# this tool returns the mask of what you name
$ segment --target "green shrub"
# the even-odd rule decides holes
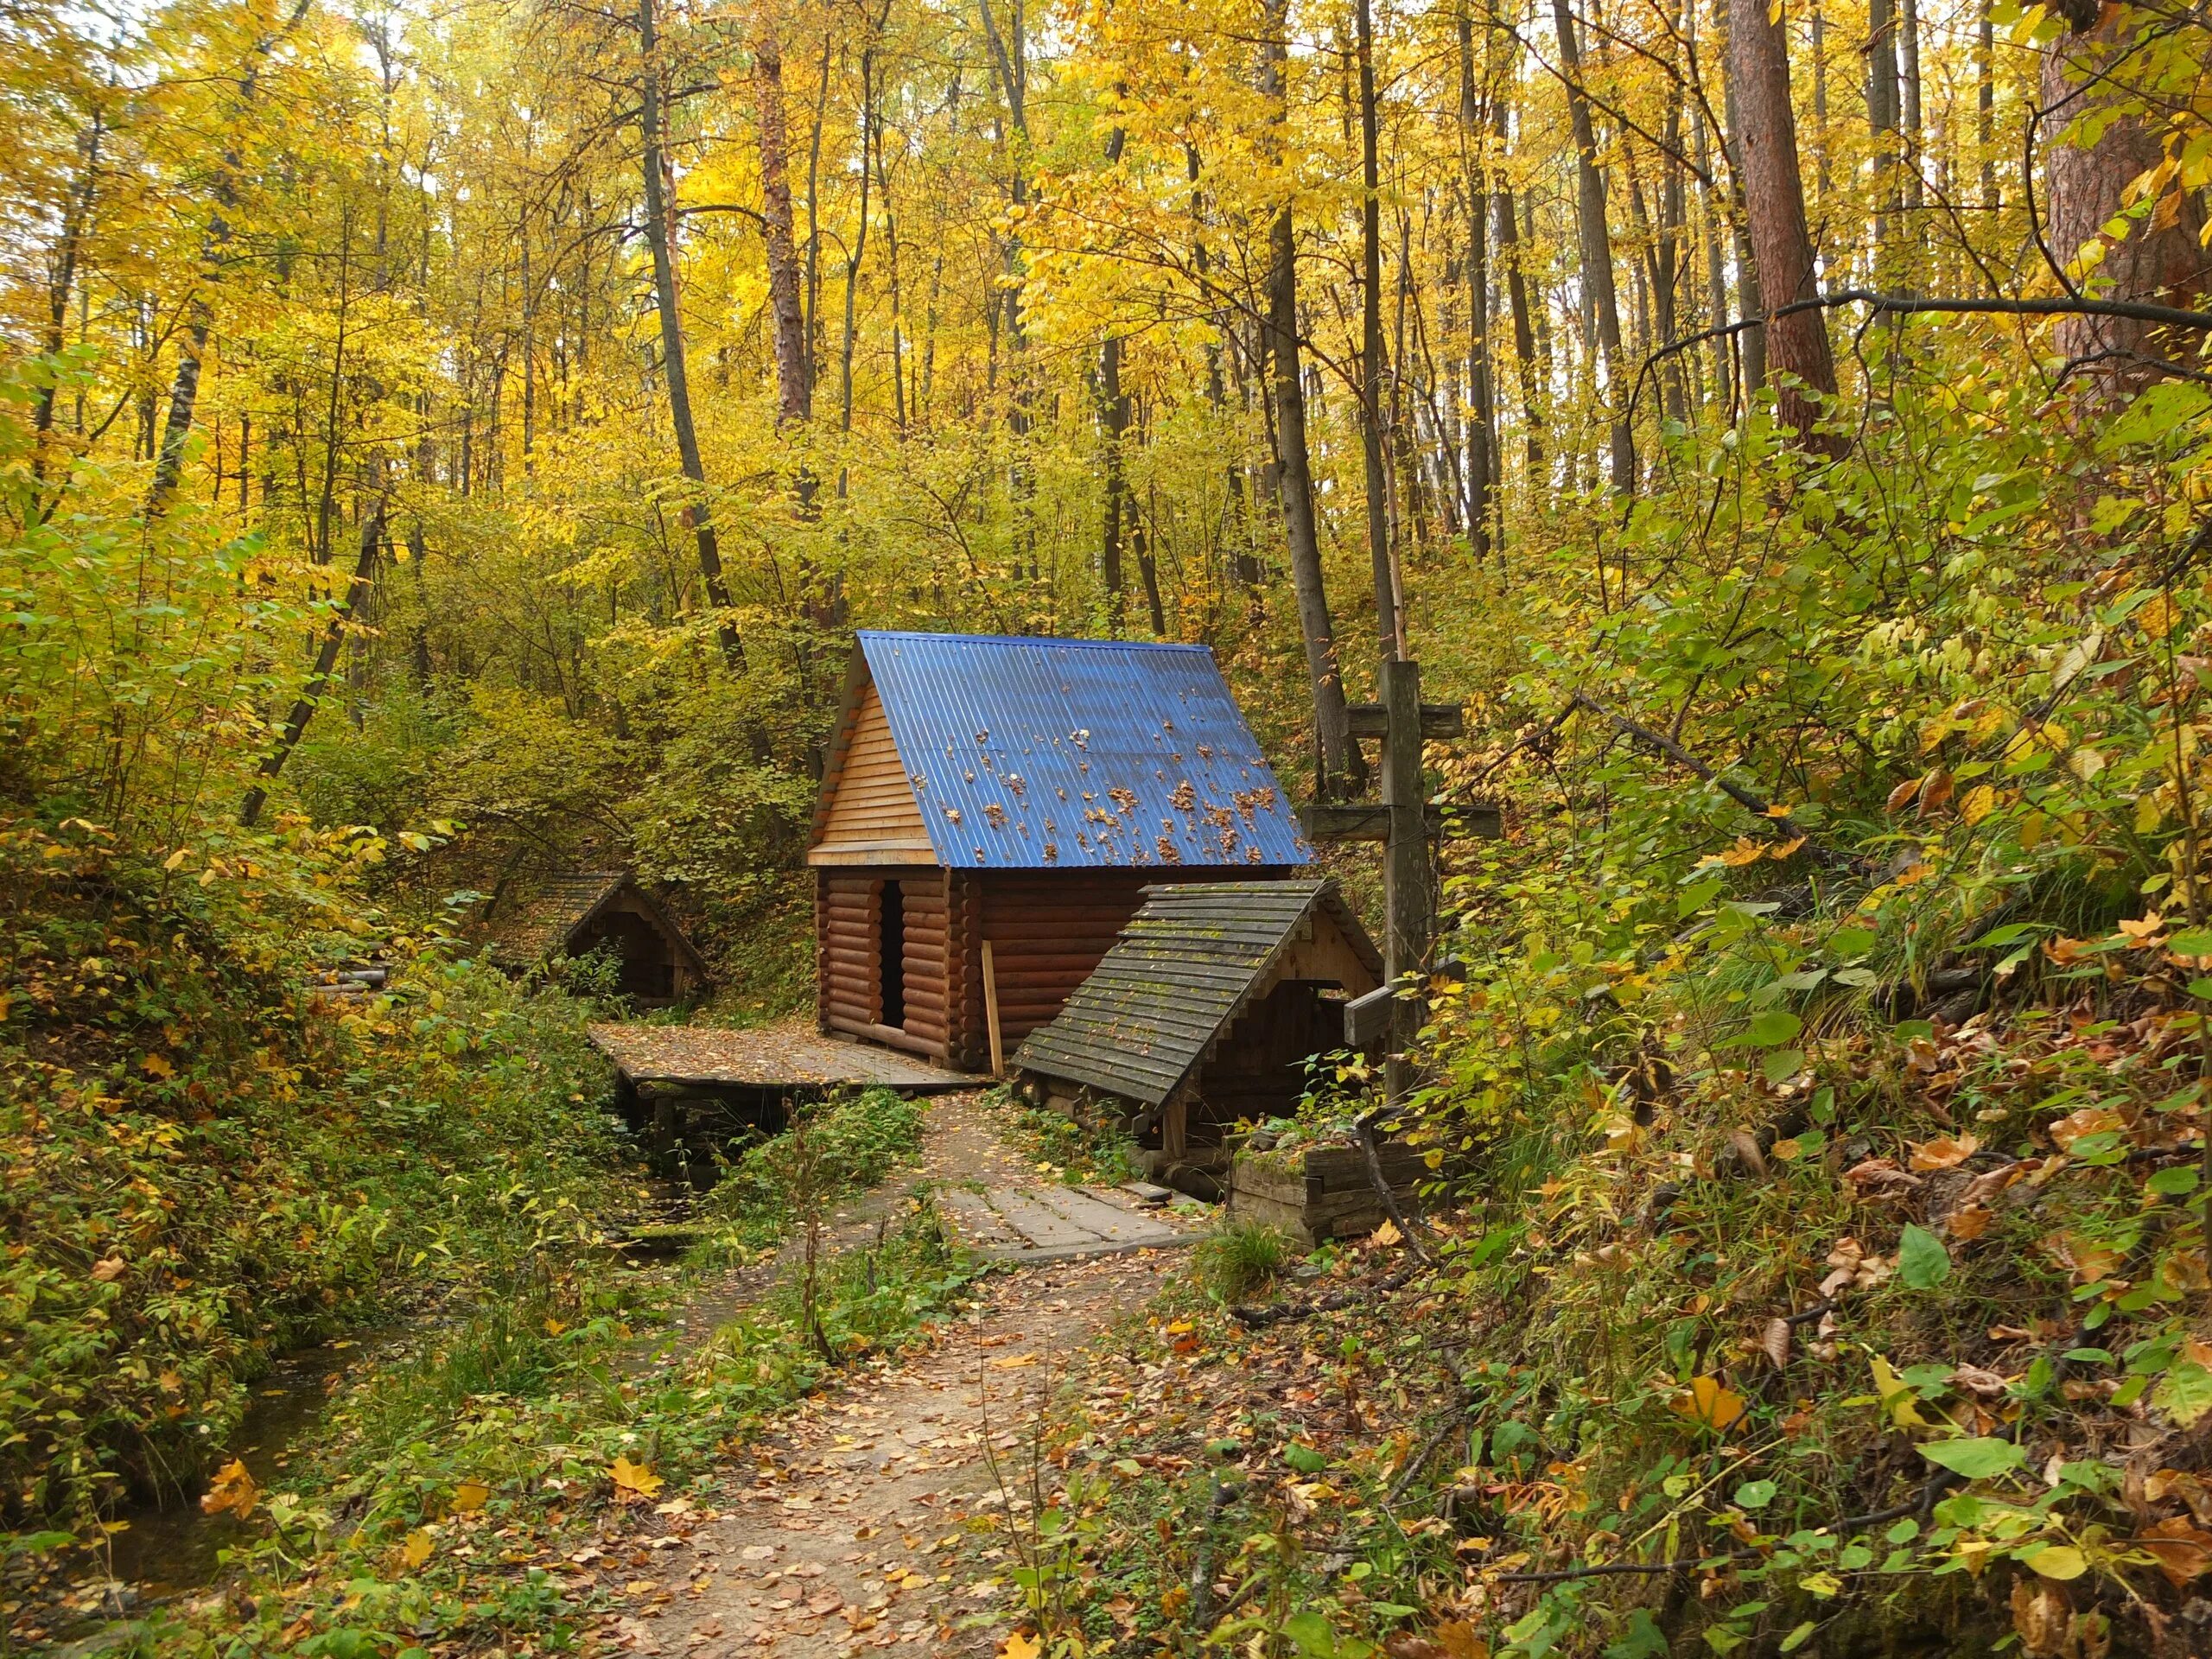
[[[1291,1259],[1294,1246],[1287,1233],[1270,1224],[1224,1217],[1214,1230],[1193,1248],[1193,1258],[1198,1278],[1216,1300],[1224,1303],[1244,1300],[1272,1283]]]

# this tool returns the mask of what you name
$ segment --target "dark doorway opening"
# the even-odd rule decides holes
[[[880,905],[879,957],[880,988],[880,1024],[896,1029],[903,1029],[905,1019],[903,971],[904,919],[902,888],[899,882],[887,880],[882,883]]]
[[[643,1005],[665,1004],[674,998],[674,962],[666,941],[647,919],[627,912],[610,911],[599,915],[569,944],[569,954],[580,957],[603,944],[612,944],[619,957],[620,968],[618,988],[622,995]]]

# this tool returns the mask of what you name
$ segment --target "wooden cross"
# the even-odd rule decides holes
[[[1423,969],[1434,926],[1435,897],[1430,880],[1421,753],[1422,741],[1460,736],[1465,729],[1461,705],[1421,703],[1419,664],[1408,660],[1383,664],[1381,703],[1350,705],[1350,733],[1354,737],[1382,738],[1380,804],[1314,804],[1300,810],[1305,835],[1313,842],[1356,840],[1383,843],[1387,922],[1385,938],[1386,991],[1395,989],[1403,976]],[[1422,1022],[1421,1000],[1415,995],[1388,997],[1391,1039],[1385,1090],[1393,1102],[1402,1095],[1408,1081],[1401,1053],[1410,1046]],[[1500,833],[1495,814],[1478,818],[1477,834],[1492,836]]]

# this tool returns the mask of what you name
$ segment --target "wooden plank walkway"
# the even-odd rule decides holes
[[[1176,1248],[1191,1243],[1194,1235],[1095,1187],[994,1187],[981,1193],[958,1187],[941,1188],[937,1198],[963,1243],[988,1260],[1025,1264],[1111,1255],[1143,1249]]]
[[[988,1081],[943,1069],[920,1058],[874,1046],[826,1038],[804,1025],[788,1023],[752,1029],[607,1023],[591,1025],[588,1037],[630,1083],[733,1086],[763,1090],[882,1086],[917,1096],[986,1087]]]

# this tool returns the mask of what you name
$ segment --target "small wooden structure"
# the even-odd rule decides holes
[[[1153,884],[1285,876],[1313,855],[1206,647],[1126,642],[862,632],[857,638],[807,854],[817,877],[817,1018],[821,1029],[868,1039],[970,1071],[984,1069],[1054,1016],[1107,952]]]
[[[823,1037],[802,1020],[756,1028],[605,1023],[588,1027],[589,1040],[617,1071],[616,1106],[661,1173],[709,1186],[719,1171],[715,1158],[760,1135],[779,1132],[792,1102],[820,1098],[838,1089],[887,1088],[907,1096],[926,1096],[969,1089],[974,1079],[874,1046]]]
[[[610,944],[620,959],[619,990],[639,1007],[663,1007],[683,999],[704,987],[706,967],[698,953],[658,903],[626,872],[571,872],[498,894],[478,918],[478,930],[491,942],[493,960],[514,972],[528,972],[558,957],[578,957]]]
[[[1236,1219],[1277,1226],[1308,1249],[1331,1239],[1365,1235],[1382,1224],[1387,1214],[1363,1150],[1358,1145],[1327,1144],[1316,1146],[1237,1149],[1231,1160],[1227,1182],[1227,1209]],[[1382,1142],[1376,1154],[1383,1177],[1403,1209],[1414,1209],[1415,1185],[1427,1169],[1421,1154],[1400,1142]]]
[[[1262,1120],[1294,1110],[1305,1088],[1306,1059],[1344,1046],[1344,1001],[1381,987],[1381,956],[1331,880],[1277,880],[1148,887],[1142,908],[1060,1014],[1023,1042],[1014,1063],[1036,1089],[1076,1112],[1130,1116],[1141,1145],[1157,1149],[1169,1164],[1187,1160],[1193,1148],[1220,1148],[1226,1130],[1241,1120]]]

